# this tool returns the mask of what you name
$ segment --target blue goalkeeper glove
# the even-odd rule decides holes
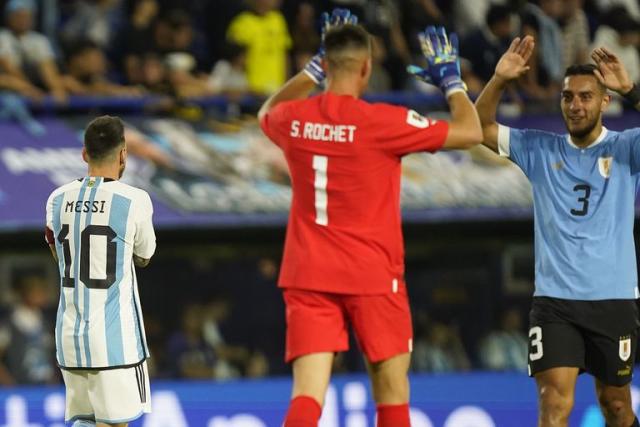
[[[425,31],[419,34],[420,44],[428,66],[425,69],[415,65],[410,65],[406,68],[409,73],[426,82],[434,85],[440,88],[447,97],[456,92],[466,91],[466,86],[462,80],[461,76],[458,52],[458,40],[457,35],[453,32],[449,38],[444,28],[440,27],[428,26]]]
[[[305,66],[303,70],[316,84],[320,84],[325,80],[326,76],[322,66],[322,61],[325,55],[324,40],[326,33],[331,29],[335,27],[347,24],[351,24],[355,25],[359,22],[357,16],[352,14],[348,9],[343,9],[337,8],[332,11],[331,15],[325,12],[321,16],[321,45],[318,51]]]

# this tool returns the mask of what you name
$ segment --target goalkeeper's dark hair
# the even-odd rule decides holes
[[[341,53],[353,50],[364,50],[371,51],[371,36],[362,26],[350,24],[345,24],[329,30],[325,36],[324,42],[326,53],[326,57],[330,67],[340,67],[340,62],[339,58]]]
[[[85,131],[84,138],[84,145],[89,158],[93,161],[99,162],[105,159],[124,143],[124,125],[120,118],[106,115],[97,118],[90,122]]]

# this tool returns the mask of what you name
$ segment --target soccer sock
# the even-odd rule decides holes
[[[93,421],[85,420],[77,420],[73,423],[72,427],[95,427],[96,425],[97,424]]]
[[[298,396],[291,400],[289,408],[283,427],[317,427],[319,418],[320,418],[322,409],[319,403],[314,398],[307,396]]]
[[[408,404],[395,405],[379,404],[377,406],[377,427],[410,427],[409,406]]]

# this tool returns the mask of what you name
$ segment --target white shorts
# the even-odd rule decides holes
[[[144,413],[149,413],[151,409],[150,391],[147,364],[146,360],[137,366],[126,368],[102,370],[62,370],[63,377],[66,388],[66,406],[65,421],[72,422],[79,419],[94,420],[101,423],[110,424],[126,423],[137,419]]]

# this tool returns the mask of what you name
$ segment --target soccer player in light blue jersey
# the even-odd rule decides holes
[[[529,371],[538,384],[539,427],[567,426],[572,407],[577,376],[583,371],[594,375],[596,394],[608,427],[639,427],[631,406],[630,384],[635,356],[639,323],[636,302],[638,295],[636,260],[633,232],[635,216],[635,199],[640,179],[640,127],[618,132],[607,130],[602,123],[602,115],[610,101],[609,90],[620,94],[637,107],[640,100],[640,90],[634,85],[616,55],[604,48],[595,49],[591,56],[595,64],[575,65],[567,69],[562,89],[560,104],[568,134],[557,134],[538,130],[510,128],[496,123],[496,110],[505,86],[528,71],[527,62],[534,49],[534,40],[530,37],[515,39],[496,67],[495,73],[475,103],[483,126],[484,144],[520,167],[532,184],[534,201],[535,243],[535,291],[530,316]]]
[[[134,266],[145,267],[156,249],[155,235],[152,222],[152,205],[148,193],[118,181],[125,169],[127,153],[123,124],[117,117],[102,116],[92,121],[85,131],[83,156],[89,166],[88,176],[62,186],[52,192],[46,207],[46,237],[60,270],[60,295],[55,332],[57,361],[62,371],[66,389],[66,421],[73,422],[73,427],[126,427],[129,422],[150,411],[149,381],[146,360],[149,356],[145,335]]]

